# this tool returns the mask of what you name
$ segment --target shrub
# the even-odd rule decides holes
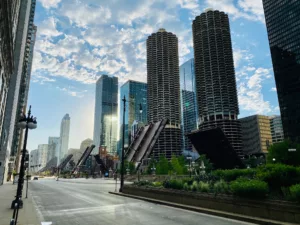
[[[133,183],[134,185],[139,186],[152,186],[152,182],[150,182],[147,180],[141,180],[143,181],[138,181]]]
[[[193,191],[197,191],[198,189],[198,185],[197,181],[194,181],[191,186],[191,190]]]
[[[153,181],[152,186],[157,187],[162,187],[162,183],[160,182],[154,182]]]
[[[189,190],[189,186],[188,183],[184,183],[183,188],[184,190],[188,191]]]
[[[198,191],[205,192],[209,192],[210,189],[209,184],[209,183],[201,181],[200,181],[198,185]]]
[[[219,180],[221,181],[217,181],[215,184],[214,182],[213,189],[216,194],[219,193],[228,193],[229,191],[229,187],[228,183],[223,180]]]
[[[294,185],[289,188],[290,194],[292,199],[297,201],[300,202],[300,184],[295,184],[297,185]]]
[[[163,182],[163,186],[166,188],[178,189],[179,190],[183,189],[183,184],[182,180],[167,180]]]
[[[276,190],[280,190],[281,187],[288,187],[295,184],[300,183],[300,168],[292,166],[280,164],[269,164],[263,167],[259,167],[257,171],[256,178],[263,181],[267,182],[271,188]]]
[[[213,175],[228,182],[235,180],[240,177],[243,177],[252,178],[255,176],[256,172],[256,170],[254,169],[234,169],[232,170],[217,170],[213,172]]]
[[[230,187],[232,192],[236,195],[242,197],[254,198],[258,198],[265,197],[267,194],[269,190],[268,189],[268,185],[266,182],[258,180],[249,180],[245,179],[241,178],[243,179],[237,179],[237,180],[230,183]]]
[[[204,174],[200,174],[194,178],[196,181],[201,182],[199,181],[208,182],[214,182],[218,180],[220,180],[218,179],[220,178],[213,173],[206,174],[208,173]]]

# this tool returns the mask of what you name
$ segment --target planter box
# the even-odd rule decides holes
[[[299,204],[284,201],[268,200],[253,200],[235,197],[228,195],[218,195],[193,192],[160,188],[140,187],[125,185],[122,193],[133,195],[171,202],[186,205],[199,207],[234,213],[248,216],[261,218],[285,222],[300,224],[300,208]]]

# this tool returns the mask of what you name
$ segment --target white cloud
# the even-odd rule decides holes
[[[227,13],[232,16],[233,19],[242,18],[244,18],[248,20],[264,22],[264,16],[261,12],[262,3],[261,0],[239,0],[238,4],[240,8],[237,7],[234,0],[217,0],[219,1],[213,0],[206,0],[206,3],[207,7],[211,7],[218,10],[223,11]]]
[[[57,4],[62,0],[39,0],[37,1],[41,2],[42,6],[47,9],[52,8],[50,7],[55,8],[59,5]]]
[[[56,28],[57,19],[53,18],[55,17],[50,17],[46,20],[45,20],[40,24],[38,26],[37,32],[39,36],[42,35],[46,36],[47,37],[57,36],[62,34],[62,32],[59,32]]]
[[[276,87],[272,87],[270,90],[270,91],[275,92],[277,92],[277,88]]]
[[[72,90],[75,88],[70,87],[66,87],[68,88],[64,87],[62,88],[57,86],[56,88],[61,91],[64,92],[69,95],[73,97],[77,97],[80,98],[84,97],[84,93],[88,92],[86,90],[82,91],[78,91]]]
[[[271,69],[262,68],[258,68],[253,71],[252,69],[247,71],[247,67],[244,67],[245,72],[244,73],[248,75],[248,73],[252,72],[252,75],[249,75],[249,79],[248,80],[244,80],[238,83],[238,92],[239,104],[242,109],[253,113],[260,114],[267,114],[273,112],[272,106],[271,105],[269,101],[265,101],[262,92],[262,83],[267,79],[271,78]]]

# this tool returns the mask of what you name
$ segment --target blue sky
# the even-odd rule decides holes
[[[162,27],[178,36],[179,40],[179,46],[180,64],[193,57],[192,31],[191,26],[193,19],[207,8],[213,8],[228,13],[230,18],[240,111],[240,117],[256,114],[263,114],[268,115],[279,114],[277,97],[269,48],[261,0],[116,0],[37,0],[35,20],[38,30],[34,57],[31,83],[28,103],[32,105],[32,112],[38,119],[38,129],[30,132],[28,145],[29,150],[36,149],[38,144],[48,143],[48,136],[59,136],[60,122],[65,113],[69,113],[71,118],[70,140],[69,148],[78,148],[82,140],[93,137],[94,106],[95,82],[102,73],[119,77],[120,85],[128,79],[146,82],[146,50],[145,41],[149,35]]]

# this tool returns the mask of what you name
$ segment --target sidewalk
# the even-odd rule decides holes
[[[12,217],[13,211],[14,210],[10,209],[11,203],[14,198],[16,194],[17,186],[17,184],[13,185],[11,184],[13,183],[9,183],[1,186],[0,187],[0,225],[9,225],[10,221]],[[40,219],[38,218],[37,214],[37,210],[36,210],[32,201],[32,197],[28,191],[28,196],[27,200],[26,197],[25,199],[26,193],[25,194],[26,186],[24,186],[23,193],[23,208],[19,210],[18,223],[18,225],[41,225]]]

